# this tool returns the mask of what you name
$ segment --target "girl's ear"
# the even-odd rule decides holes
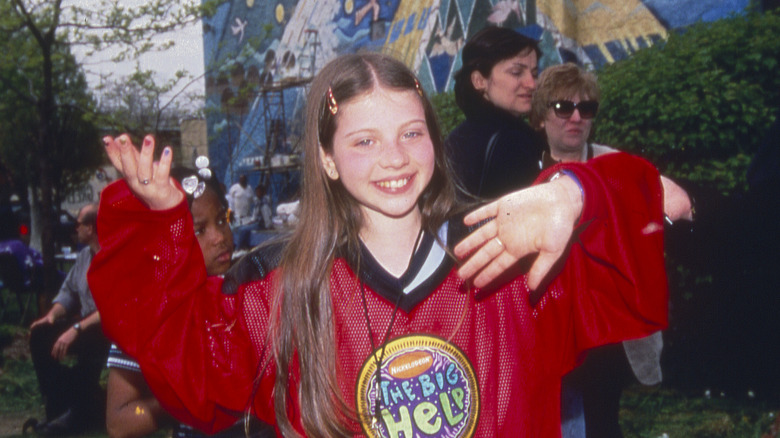
[[[473,70],[470,77],[473,87],[478,91],[484,91],[487,87],[487,79],[477,70]]]
[[[326,153],[322,147],[319,147],[320,158],[325,172],[329,178],[335,181],[339,178],[339,174],[334,161],[330,155]]]

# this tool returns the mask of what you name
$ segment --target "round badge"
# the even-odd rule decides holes
[[[371,437],[427,437],[433,436],[445,438],[468,437],[473,436],[479,414],[479,391],[473,367],[459,348],[438,337],[426,335],[411,335],[395,339],[386,345],[381,365],[381,379],[377,379],[377,362],[382,354],[381,348],[366,359],[358,376],[356,392],[356,404],[364,433]],[[376,410],[377,400],[380,406]]]

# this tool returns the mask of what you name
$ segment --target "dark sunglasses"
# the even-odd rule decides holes
[[[567,100],[559,100],[550,103],[548,106],[553,108],[555,115],[560,118],[567,119],[571,117],[575,109],[579,110],[580,116],[583,119],[591,119],[595,117],[598,111],[599,103],[596,101],[591,100],[581,101],[577,103]]]

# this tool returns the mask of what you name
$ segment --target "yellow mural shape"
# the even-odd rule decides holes
[[[668,31],[663,26],[640,0],[571,0],[564,2],[557,0],[537,0],[537,8],[539,12],[547,17],[563,36],[570,38],[582,46],[597,45],[610,62],[614,61],[604,45],[612,41],[620,43],[628,52],[633,48],[626,45],[626,40],[634,42],[637,37],[642,37],[650,44],[649,35],[658,35],[665,39]]]
[[[344,4],[344,9],[346,14],[351,14],[354,10],[354,1],[352,0],[346,0]]]
[[[246,0],[246,5],[248,8],[252,8],[254,4],[254,0]]]
[[[285,14],[284,7],[280,2],[276,7],[275,10],[275,17],[278,23],[282,23],[284,19]]]
[[[402,0],[395,14],[393,22],[388,24],[386,41],[382,52],[395,56],[416,72],[425,50],[422,50],[430,37],[432,27],[435,23],[439,4],[439,0]],[[391,42],[396,26],[401,26],[400,33],[397,39]],[[424,28],[420,29],[420,20],[427,20]],[[406,34],[407,26],[411,26],[411,30]],[[410,18],[413,22],[409,25]]]

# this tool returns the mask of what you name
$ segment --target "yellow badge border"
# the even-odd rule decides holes
[[[464,427],[462,437],[470,437],[474,435],[480,412],[480,406],[479,387],[474,368],[468,358],[457,346],[438,336],[414,334],[399,337],[392,340],[385,346],[386,350],[384,354],[383,362],[396,353],[407,349],[424,347],[437,349],[448,354],[456,360],[464,370],[467,379],[471,384],[471,403],[473,415],[469,416],[468,424]],[[382,352],[381,348],[367,357],[358,374],[355,393],[357,414],[362,428],[367,437],[379,438],[370,426],[371,416],[368,412],[367,385],[376,370],[376,365]]]

